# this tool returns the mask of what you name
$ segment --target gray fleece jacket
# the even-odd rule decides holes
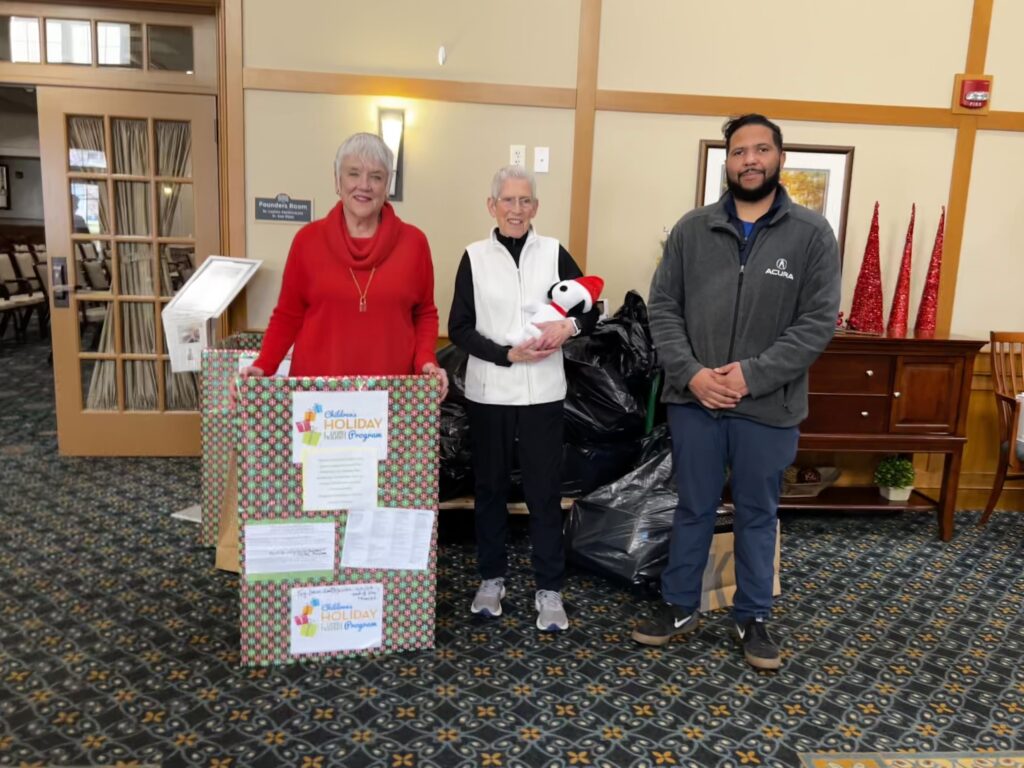
[[[840,299],[841,275],[838,245],[828,222],[821,215],[794,203],[780,186],[780,206],[754,240],[745,265],[740,264],[741,237],[730,222],[722,201],[686,213],[670,232],[662,259],[652,279],[649,302],[650,329],[665,373],[664,401],[670,403],[698,402],[687,384],[702,367],[712,368],[739,360],[749,392],[730,413],[772,426],[785,427],[797,425],[807,416],[808,369],[833,337]]]

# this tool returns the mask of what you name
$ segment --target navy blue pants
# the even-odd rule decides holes
[[[731,467],[730,486],[735,507],[734,548],[737,587],[732,612],[737,623],[757,617],[769,618],[771,612],[778,503],[783,472],[796,456],[799,428],[779,428],[724,414],[716,419],[699,405],[668,405],[668,417],[673,445],[673,460],[677,477],[678,503],[674,516],[668,564],[662,575],[663,599],[690,612],[699,608],[703,577],[713,536],[716,513],[721,497],[726,467]]]
[[[507,505],[517,438],[524,497],[529,511],[529,531],[537,589],[560,591],[564,581],[565,569],[560,492],[564,419],[563,400],[528,406],[509,406],[467,403],[475,480],[475,520],[480,574],[483,579],[506,577],[508,564],[506,551]]]

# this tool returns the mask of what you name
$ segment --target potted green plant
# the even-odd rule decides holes
[[[905,501],[909,499],[915,479],[915,472],[912,461],[909,457],[901,455],[885,456],[877,466],[874,475],[874,481],[884,497],[892,501]]]

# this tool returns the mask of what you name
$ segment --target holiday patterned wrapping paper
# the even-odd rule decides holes
[[[239,436],[234,417],[229,408],[229,384],[238,371],[239,357],[243,352],[258,352],[262,342],[262,333],[243,333],[230,336],[211,347],[203,350],[200,387],[201,393],[200,417],[201,431],[201,512],[200,543],[205,546],[216,546],[221,502],[225,490],[230,454],[239,445]]]
[[[433,648],[436,586],[438,440],[440,411],[438,386],[434,376],[406,377],[281,378],[247,379],[240,389],[241,448],[238,462],[238,488],[241,609],[240,614],[241,662],[248,665],[286,663],[309,657],[325,658]],[[347,510],[328,512],[302,511],[302,466],[293,462],[292,394],[299,391],[343,392],[360,390],[388,392],[388,425],[387,458],[378,464],[377,506],[381,507],[432,510],[433,516],[429,556],[425,570],[399,570],[341,567]],[[292,590],[299,586],[383,584],[383,635],[381,645],[373,649],[291,654]],[[281,581],[249,580],[245,567],[244,531],[248,521],[319,520],[334,519],[336,528],[333,578],[292,579]]]

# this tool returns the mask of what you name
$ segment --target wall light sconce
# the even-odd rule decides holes
[[[391,150],[394,156],[394,166],[391,170],[391,176],[389,192],[389,200],[402,201],[403,177],[404,129],[405,115],[404,109],[388,109],[380,108],[378,112],[378,128],[380,137]]]

